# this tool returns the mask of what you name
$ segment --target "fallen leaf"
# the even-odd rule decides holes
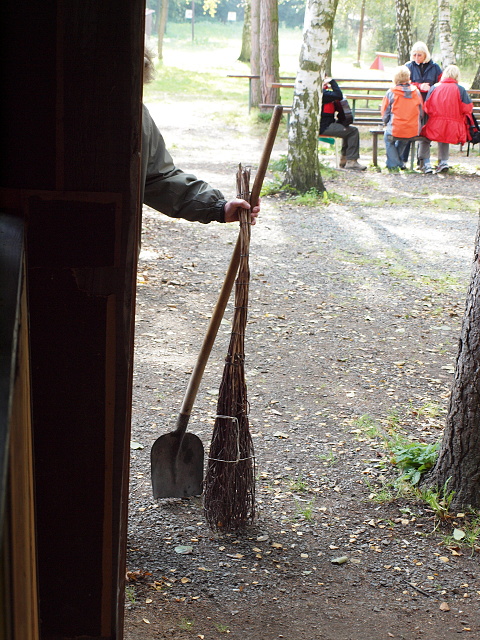
[[[178,546],[174,549],[177,554],[185,555],[190,554],[194,551],[192,546],[188,546],[180,545],[182,546]]]
[[[346,556],[342,556],[338,557],[331,559],[331,563],[341,565],[339,564],[343,564],[348,561],[348,557]]]
[[[180,578],[182,579],[180,580],[182,584],[186,584],[191,582],[192,581],[188,578],[186,577],[182,577],[184,578]]]
[[[144,618],[143,617],[143,622],[147,624],[150,624],[150,621],[148,619]]]
[[[134,441],[131,441],[130,445],[131,449],[136,450],[142,449],[145,447],[142,444]]]
[[[439,559],[441,561],[445,563],[448,563],[449,562],[449,558],[444,556],[440,556]]]
[[[453,532],[453,538],[458,541],[462,540],[466,535],[466,534],[463,530],[456,528],[455,528]]]
[[[445,611],[450,611],[450,608],[447,602],[442,602],[439,607],[440,610]]]
[[[145,601],[146,604],[149,604],[153,602],[154,601],[150,598],[147,598]]]
[[[289,437],[289,435],[283,432],[280,432],[278,431],[273,434],[275,438],[276,437],[282,439],[288,439]]]

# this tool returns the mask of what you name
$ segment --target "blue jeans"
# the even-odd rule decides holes
[[[392,135],[385,132],[384,138],[386,150],[387,160],[386,164],[387,168],[403,167],[405,164],[402,157],[405,149],[409,143],[410,139],[400,139],[394,140]]]

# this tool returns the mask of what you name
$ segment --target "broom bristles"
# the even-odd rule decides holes
[[[217,414],[214,426],[204,486],[204,508],[207,521],[212,529],[227,531],[238,530],[253,522],[255,514],[255,464],[253,444],[249,427],[247,391],[244,369],[244,336],[247,318],[249,274],[248,256],[250,237],[250,213],[242,209],[240,213],[240,226],[241,256],[235,291],[235,308],[232,326],[232,332],[217,403]],[[241,197],[248,200],[250,171],[240,166],[237,175],[237,190]]]

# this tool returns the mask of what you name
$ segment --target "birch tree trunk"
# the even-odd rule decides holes
[[[444,434],[438,459],[434,468],[423,481],[423,485],[442,488],[448,480],[446,493],[455,492],[451,507],[458,510],[463,510],[469,507],[480,508],[480,223],[477,231],[471,279],[462,326],[454,378]]]
[[[279,60],[278,37],[278,4],[277,0],[261,0],[260,5],[260,66],[262,102],[269,104],[278,104],[280,100],[280,96],[279,89],[270,87],[271,83],[279,81]]]
[[[396,12],[396,34],[398,58],[398,64],[402,65],[409,61],[410,57],[412,42],[412,34],[410,14],[408,0],[395,0]]]
[[[158,53],[158,59],[161,60],[163,59],[163,43],[165,31],[166,24],[168,15],[168,0],[159,0],[160,7],[160,13],[158,19],[158,29],[157,27],[158,39],[157,47]]]
[[[325,189],[321,175],[318,154],[318,138],[323,80],[325,76],[325,68],[331,41],[333,26],[338,0],[308,0],[305,15],[302,45],[295,84],[293,104],[290,120],[288,140],[287,165],[285,183],[301,192],[305,192],[313,188],[323,192]]]
[[[251,5],[249,0],[245,0],[244,5],[244,21],[242,33],[242,43],[241,52],[238,60],[242,62],[249,63],[251,56]]]
[[[443,67],[456,63],[456,59],[453,47],[450,19],[450,9],[449,0],[438,0],[438,15],[439,37],[439,42],[441,51]]]
[[[251,46],[250,69],[251,75],[256,75],[260,76],[260,0],[250,0],[251,22]],[[251,82],[251,106],[257,107],[261,101],[261,95],[260,80],[253,79]]]

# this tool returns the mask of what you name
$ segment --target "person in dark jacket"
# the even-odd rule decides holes
[[[411,83],[418,88],[424,101],[430,88],[436,83],[440,81],[442,75],[442,71],[439,65],[432,60],[428,47],[424,42],[418,41],[412,46],[411,53],[411,61],[405,64],[410,71]],[[402,157],[403,161],[407,162],[410,148],[410,144],[407,144],[403,152]]]
[[[202,180],[177,168],[167,150],[162,136],[145,105],[143,105],[142,120],[141,186],[142,202],[168,216],[204,223],[217,222],[231,222],[238,221],[238,208],[250,209],[250,204],[243,199],[235,198],[227,201],[221,192]],[[144,83],[151,81],[154,73],[153,56],[146,47],[144,58]],[[260,209],[259,202],[251,211],[251,223],[255,224]]]
[[[333,137],[338,137],[342,139],[342,146],[340,163],[340,167],[351,170],[366,170],[366,167],[358,163],[359,153],[359,132],[357,127],[351,125],[345,126],[337,122],[335,118],[335,112],[334,101],[343,99],[343,94],[337,83],[334,79],[325,79],[322,94],[322,107],[319,134],[324,136]]]
[[[432,86],[440,81],[442,75],[442,71],[439,65],[432,61],[427,45],[419,40],[412,46],[411,56],[412,60],[406,64],[410,71],[411,83],[419,88],[424,101],[428,92]]]

